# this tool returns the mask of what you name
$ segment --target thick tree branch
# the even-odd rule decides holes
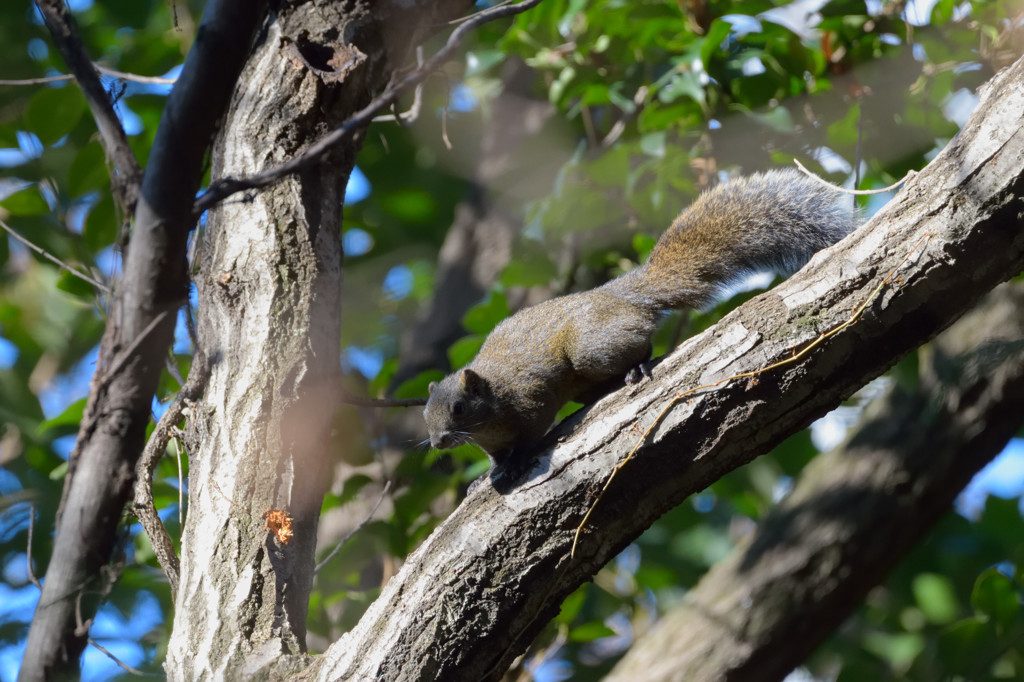
[[[432,73],[442,66],[455,52],[469,33],[485,23],[500,18],[519,14],[539,4],[542,0],[523,0],[515,5],[499,4],[470,16],[453,31],[445,45],[421,66],[399,80],[350,117],[342,124],[298,155],[275,167],[247,177],[237,178],[225,177],[213,182],[205,193],[195,202],[194,212],[196,216],[213,207],[237,192],[269,186],[290,175],[313,168],[330,152],[344,142],[350,140],[372,122],[374,117],[391,106],[401,94],[419,85]]]
[[[755,682],[782,679],[839,625],[866,595],[948,510],[969,479],[997,454],[1024,420],[1024,282],[998,287],[977,307],[934,341],[919,383],[912,391],[897,383],[869,408],[861,424],[841,448],[821,456],[809,465],[788,498],[764,520],[757,532],[709,571],[681,605],[666,614],[654,630],[641,637],[605,680],[741,680]]]
[[[255,0],[213,0],[206,8],[195,45],[190,50],[177,85],[170,94],[155,138],[134,217],[135,229],[101,346],[99,364],[69,467],[55,542],[42,594],[30,630],[20,680],[41,680],[54,676],[74,676],[88,634],[76,628],[76,602],[81,604],[82,619],[89,620],[97,607],[96,595],[79,597],[109,562],[124,506],[131,496],[135,465],[141,451],[152,398],[173,334],[175,311],[186,299],[186,238],[193,225],[191,205],[202,176],[202,161],[215,125],[224,112],[242,64],[265,13],[266,3]]]
[[[97,125],[104,148],[113,165],[110,176],[114,195],[127,215],[133,213],[139,192],[142,171],[129,145],[123,128],[115,113],[109,96],[102,84],[78,34],[76,27],[64,0],[37,0],[36,4],[42,15],[56,46],[76,79],[85,96]]]
[[[516,489],[504,496],[483,484],[410,558],[353,630],[327,650],[308,672],[317,678],[496,680],[557,611],[559,603],[666,511],[736,467],[765,452],[830,409],[972,307],[981,296],[1024,266],[1024,231],[1020,230],[1024,191],[1024,64],[1022,60],[990,82],[974,115],[948,147],[875,218],[842,243],[816,256],[803,271],[773,290],[741,306],[717,326],[690,340],[656,368],[653,381],[621,391],[567,420],[542,443],[535,465]],[[699,394],[669,410],[596,507],[573,561],[569,554],[577,528],[603,482],[637,443],[639,434],[681,390],[776,363],[850,317],[850,311],[871,299],[862,319],[825,341],[801,361],[780,367],[754,381],[736,382]],[[902,263],[899,279],[875,296],[877,284]],[[924,238],[926,247],[904,263]]]

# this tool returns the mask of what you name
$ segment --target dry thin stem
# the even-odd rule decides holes
[[[383,501],[390,491],[391,487],[391,481],[388,481],[374,506],[364,519],[352,530],[340,539],[334,549],[320,562],[314,567],[314,574],[318,573],[340,550],[344,545],[370,521]]]
[[[21,235],[2,220],[0,220],[0,225],[6,232],[29,248],[60,267],[105,293],[110,293],[110,288],[97,280],[69,265]]]
[[[720,388],[724,385],[737,379],[752,378],[777,368],[799,361],[826,340],[839,333],[859,320],[868,306],[878,297],[885,287],[890,285],[899,278],[899,272],[910,260],[918,249],[927,244],[934,235],[929,232],[912,247],[905,257],[868,295],[862,304],[855,309],[847,320],[819,336],[799,351],[787,358],[758,369],[733,375],[712,383],[694,387],[678,393],[673,396],[645,430],[636,444],[623,460],[615,466],[575,531],[570,558],[575,559],[576,549],[581,535],[589,519],[617,474],[634,456],[639,449],[646,443],[650,435],[668,412],[673,407],[684,398],[701,391],[708,391]]]
[[[877,195],[897,189],[917,175],[916,171],[911,170],[901,179],[888,187],[870,190],[853,190],[837,186],[830,183],[811,172],[801,164],[800,160],[794,159],[795,164],[799,170],[812,179],[825,186],[833,190],[843,193],[856,196]]]
[[[91,645],[100,651],[112,660],[116,664],[128,673],[139,676],[148,676],[147,674],[124,663],[113,654],[90,637],[87,641]]]
[[[608,133],[601,142],[601,147],[606,149],[611,147],[621,136],[625,130],[628,123],[636,118],[643,109],[649,91],[648,87],[645,85],[639,87],[634,96],[633,101],[635,108],[616,121],[611,128]]]
[[[122,80],[145,84],[173,84],[177,82],[177,77],[144,76],[116,70],[105,67],[93,61],[93,67],[102,74]],[[57,75],[25,79],[0,79],[0,86],[25,86],[45,84],[75,80],[75,76],[71,74],[61,74]]]
[[[410,109],[405,112],[375,116],[372,120],[374,122],[386,122],[393,121],[402,125],[414,122],[419,118],[422,105],[422,97],[423,85],[421,82],[414,90],[414,99]],[[417,62],[417,68],[421,68],[423,64],[423,50],[421,45],[416,48]]]
[[[335,147],[369,125],[375,115],[391,106],[400,94],[420,84],[454,54],[467,34],[484,23],[500,18],[519,14],[539,4],[542,0],[523,0],[516,4],[495,6],[474,14],[451,33],[445,46],[439,50],[421,67],[413,71],[388,88],[365,107],[354,114],[340,126],[298,155],[278,166],[248,177],[238,178],[226,177],[213,182],[208,189],[194,204],[193,211],[196,217],[238,192],[269,186],[294,173],[311,168],[320,162]]]
[[[70,12],[63,0],[36,0],[36,4],[42,15],[55,44],[83,92],[96,122],[104,149],[113,163],[110,175],[111,183],[116,199],[124,210],[124,215],[132,215],[140,190],[142,171],[128,143],[125,132],[118,119],[108,95],[79,36]]]
[[[368,407],[407,407],[422,406],[426,404],[426,399],[421,398],[405,399],[377,399],[354,396],[342,390],[339,399],[342,403],[355,406]]]
[[[35,504],[30,504],[29,513],[29,523],[27,533],[26,562],[27,566],[27,574],[31,583],[41,591],[42,587],[37,577],[34,572],[32,564],[32,551],[34,530],[35,508]]]
[[[144,449],[136,468],[134,511],[148,537],[171,588],[172,598],[176,599],[180,573],[180,563],[171,540],[157,513],[152,493],[152,476],[156,466],[163,454],[176,426],[189,402],[193,402],[199,398],[210,375],[210,366],[203,352],[198,349],[194,355],[188,378],[167,410],[160,419]]]

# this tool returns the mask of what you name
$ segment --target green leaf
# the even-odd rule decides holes
[[[67,472],[68,462],[64,461],[51,470],[49,474],[49,479],[55,481],[63,479]]]
[[[715,18],[712,23],[707,34],[703,39],[700,51],[702,62],[706,65],[711,62],[713,53],[717,50],[728,37],[732,27],[729,22],[720,18]]]
[[[25,113],[25,120],[28,130],[36,134],[44,145],[49,146],[74,129],[87,107],[85,98],[77,87],[67,86],[58,88],[47,88],[40,91],[33,96]]]
[[[59,429],[64,433],[69,426],[76,430],[81,421],[86,403],[86,398],[83,398],[69,405],[61,414],[54,417],[39,424],[37,433],[41,435],[52,429]],[[74,431],[68,431],[69,434]]]
[[[106,166],[104,152],[98,141],[93,140],[84,146],[75,157],[70,166],[68,180],[68,191],[72,196],[76,197],[91,191],[110,189],[110,177]]]
[[[94,286],[77,275],[70,272],[68,270],[62,269],[56,284],[57,288],[77,297],[89,300],[95,299],[97,292]]]
[[[95,253],[114,243],[117,236],[118,228],[113,200],[109,193],[104,193],[99,200],[90,210],[84,222],[82,234],[84,242]]]
[[[470,335],[457,341],[449,348],[448,353],[449,361],[452,367],[461,367],[469,363],[475,356],[479,350],[485,339],[484,335]]]
[[[955,620],[959,611],[959,606],[952,583],[946,576],[932,573],[921,573],[914,578],[912,586],[914,596],[918,606],[930,622],[937,624],[946,624]]]
[[[572,629],[569,634],[570,641],[579,642],[591,642],[600,638],[615,635],[614,631],[602,622],[591,622]]]
[[[479,75],[485,73],[493,67],[505,59],[506,55],[503,51],[494,49],[478,49],[466,52],[466,71],[465,75],[467,78]]]
[[[585,600],[587,586],[583,585],[571,594],[562,602],[560,611],[554,622],[561,624],[569,624],[574,620],[580,611]]]
[[[1016,617],[1020,607],[1017,593],[1011,580],[993,567],[988,569],[980,575],[975,583],[971,598],[972,606],[979,612],[988,617],[1003,629],[1010,626]]]
[[[492,292],[485,300],[470,309],[464,316],[462,321],[463,325],[468,331],[480,334],[487,334],[502,320],[509,316],[510,312],[505,294],[498,292]]]
[[[33,184],[8,196],[0,202],[2,207],[13,216],[29,216],[42,215],[49,212],[50,208],[47,202],[40,192],[37,184]]]
[[[940,634],[938,639],[937,656],[946,673],[967,673],[975,667],[979,659],[988,655],[988,651],[998,639],[989,623],[977,618],[970,618],[958,622]]]
[[[0,125],[0,149],[15,149],[19,148],[16,132],[16,128],[10,125]]]

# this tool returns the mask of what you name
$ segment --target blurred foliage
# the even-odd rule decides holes
[[[513,20],[486,25],[469,40],[464,58],[427,82],[422,116],[411,125],[377,124],[369,132],[357,163],[369,182],[369,195],[345,205],[347,264],[342,357],[351,391],[383,393],[399,361],[399,338],[434,291],[437,255],[461,200],[480,190],[524,226],[494,289],[462,318],[466,334],[447,350],[454,367],[469,361],[487,332],[523,300],[522,290],[566,291],[597,284],[643,261],[655,237],[691,197],[730,173],[786,164],[795,156],[837,183],[857,172],[862,187],[885,186],[926,163],[956,132],[972,106],[974,90],[1020,51],[1023,20],[1018,3],[992,0],[919,2],[840,0],[813,3],[760,0],[547,1]],[[35,519],[31,553],[35,576],[45,573],[63,478],[104,322],[107,298],[10,238],[0,239],[0,564],[0,678],[18,661],[36,591],[25,568],[30,513]],[[1017,500],[989,499],[977,519],[950,514],[806,666],[823,679],[1024,679],[1021,540],[1024,524]],[[817,451],[808,435],[801,434],[677,508],[569,599],[533,649],[527,668],[592,680],[764,515]],[[111,200],[107,164],[84,99],[73,83],[0,86],[0,219],[63,262],[110,282],[117,277],[123,220]],[[396,485],[376,520],[364,526],[320,575],[310,603],[311,649],[319,649],[356,622],[386,580],[457,502],[467,483],[486,470],[486,460],[469,446],[441,455],[406,442],[387,445],[397,456],[381,456],[391,421],[351,409],[338,417],[340,475],[324,502],[325,518],[357,516],[377,499],[381,465]],[[165,74],[180,65],[192,41],[203,4],[193,0],[81,0],[71,3],[89,53],[106,67],[149,76]],[[121,575],[95,625],[135,623],[130,633],[104,638],[136,668],[158,673],[171,623],[171,597],[146,539],[126,515]],[[483,133],[502,111],[507,65],[514,58],[531,66],[531,94],[556,112],[542,134],[529,136],[500,177],[479,188]],[[0,3],[0,79],[37,78],[66,71],[34,9],[24,3]],[[141,163],[145,164],[168,87],[103,77]],[[179,537],[179,480],[187,475],[187,457],[172,444],[155,477],[155,496],[173,538]],[[655,355],[716,322],[749,292],[706,311],[671,315],[656,339]],[[121,671],[90,649],[85,677],[105,680]],[[405,383],[398,396],[423,395],[437,368]],[[189,344],[182,332],[175,360],[187,371]],[[164,401],[178,386],[167,374],[157,397]],[[885,201],[882,196],[864,204],[868,213]]]

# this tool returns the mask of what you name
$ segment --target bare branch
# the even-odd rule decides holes
[[[139,194],[142,171],[128,143],[124,130],[119,121],[109,98],[83,45],[69,11],[63,0],[35,0],[56,45],[86,97],[100,133],[104,148],[113,165],[110,176],[114,194],[127,216],[132,214]]]
[[[400,94],[421,83],[451,57],[469,32],[489,21],[521,13],[539,4],[542,0],[523,0],[513,5],[500,5],[478,12],[453,31],[445,45],[421,67],[410,73],[375,98],[365,107],[351,116],[347,121],[297,156],[278,166],[245,178],[222,178],[212,183],[206,192],[195,202],[193,210],[195,217],[215,206],[231,195],[245,190],[266,187],[291,174],[310,168],[318,163],[335,147],[369,125],[373,117],[393,104]]]
[[[145,76],[124,72],[109,68],[93,61],[93,68],[105,75],[122,80],[144,84],[173,84],[177,82],[177,77]],[[24,86],[46,84],[57,82],[73,81],[76,77],[70,73],[51,76],[25,79],[0,79],[0,86]]]
[[[42,594],[30,627],[20,675],[24,681],[76,677],[87,634],[77,629],[74,592],[95,581],[109,563],[118,539],[116,522],[133,493],[134,470],[144,445],[153,396],[174,331],[174,311],[187,300],[187,239],[193,225],[191,207],[203,175],[203,163],[217,121],[222,118],[257,30],[266,17],[266,0],[209,0],[204,9],[199,39],[190,48],[179,81],[168,96],[150,153],[135,211],[132,244],[125,258],[122,284],[115,292],[99,354],[103,361],[94,377],[74,453],[69,462],[55,540]],[[84,86],[91,83],[89,100],[112,115],[109,102],[102,98],[97,76],[77,39],[72,40],[68,21],[51,26],[57,40],[76,60],[72,69]],[[68,13],[61,0],[39,0],[44,12],[58,20]],[[95,613],[100,599],[94,596],[80,604],[86,621]],[[137,182],[137,175],[115,163],[114,173]]]
[[[148,676],[147,674],[130,666],[129,666],[119,659],[111,652],[99,644],[92,638],[88,638],[88,643],[104,654],[122,669],[131,674],[139,676]]]
[[[0,220],[0,226],[9,234],[32,250],[74,275],[92,285],[104,293],[110,293],[110,288],[104,284],[66,263],[21,235],[2,220]]]
[[[414,100],[409,110],[405,112],[376,116],[371,120],[374,122],[384,122],[393,121],[402,125],[416,121],[420,114],[422,103],[422,96],[423,84],[421,83],[414,89]],[[417,62],[417,67],[422,69],[423,63],[423,50],[421,45],[416,48]]]
[[[167,410],[161,417],[144,449],[136,467],[134,511],[148,537],[171,588],[172,598],[176,600],[180,571],[180,563],[171,540],[158,515],[152,495],[152,480],[153,472],[188,404],[195,401],[201,396],[210,375],[210,364],[202,351],[198,348],[194,355],[188,378]]]
[[[370,521],[383,501],[390,491],[391,487],[390,479],[386,484],[374,506],[362,521],[353,529],[339,540],[333,550],[321,561],[314,567],[314,574],[319,572],[339,552],[342,547]]]
[[[26,560],[27,574],[31,583],[41,591],[42,587],[34,571],[32,564],[32,552],[35,518],[35,505],[31,504],[29,510],[29,521],[27,533]]]

